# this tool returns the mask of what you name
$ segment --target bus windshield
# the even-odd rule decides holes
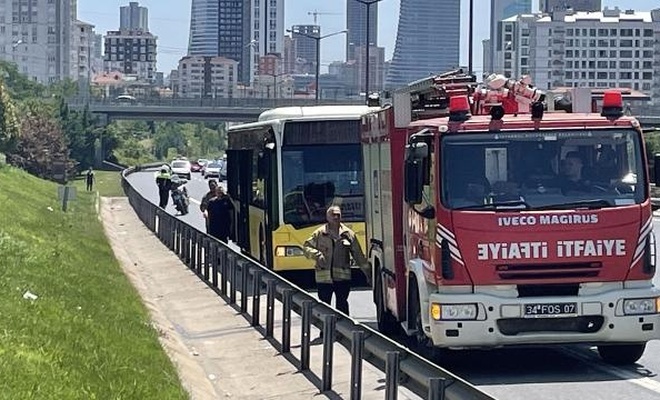
[[[639,132],[632,130],[609,130],[571,130],[551,132],[504,132],[477,134],[454,134],[445,136],[441,143],[441,164],[442,204],[451,209],[487,210],[500,209],[545,209],[596,208],[635,204],[643,202],[646,196],[646,171]]]
[[[325,213],[329,205],[339,205],[342,210],[342,221],[364,221],[364,185],[362,174],[361,149],[359,143],[349,144],[300,145],[283,146],[282,151],[282,161],[284,222],[297,227],[317,224],[326,222]]]

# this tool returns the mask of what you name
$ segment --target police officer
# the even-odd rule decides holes
[[[158,188],[159,196],[159,207],[164,208],[168,205],[169,192],[172,186],[171,175],[167,166],[163,165],[160,170],[156,176],[156,183]]]
[[[361,268],[370,281],[370,276],[367,272],[369,268],[369,264],[353,231],[341,222],[341,209],[337,206],[330,206],[326,212],[327,223],[314,231],[304,244],[305,255],[309,258],[315,260],[315,277],[317,285],[319,300],[331,305],[332,294],[335,293],[336,309],[348,315],[349,311],[348,299],[351,282],[351,273],[350,260],[351,256]]]

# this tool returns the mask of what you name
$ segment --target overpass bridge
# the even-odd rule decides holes
[[[131,103],[97,99],[92,100],[73,98],[68,101],[69,107],[75,110],[82,110],[87,103],[92,113],[105,115],[108,121],[117,120],[166,120],[183,122],[190,121],[209,121],[250,122],[255,121],[262,112],[273,108],[291,106],[332,105],[354,105],[364,104],[364,99],[321,99],[318,103],[313,99],[261,99],[255,98],[179,99],[166,98],[146,99],[141,99]],[[660,110],[645,110],[638,118],[643,127],[660,129]]]
[[[92,100],[73,98],[68,101],[69,108],[76,110],[82,110],[86,104],[89,104],[89,109],[92,113],[105,115],[108,121],[117,120],[165,120],[182,122],[191,121],[211,121],[246,122],[256,121],[262,112],[273,108],[291,106],[334,105],[364,104],[364,99],[322,99],[317,102],[313,99],[251,99],[229,98],[205,99],[140,99],[133,102],[119,102],[111,100]]]

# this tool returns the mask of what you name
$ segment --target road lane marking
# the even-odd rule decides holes
[[[589,364],[589,366],[603,373],[614,375],[631,383],[640,386],[656,393],[660,393],[660,382],[647,377],[639,377],[640,374],[617,366],[596,364],[594,358],[585,355],[575,350],[568,348],[563,348],[564,351],[573,357],[585,362]],[[591,354],[595,352],[590,349]]]

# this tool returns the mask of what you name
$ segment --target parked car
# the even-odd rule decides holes
[[[172,161],[170,165],[171,165],[172,173],[189,180],[191,179],[191,171],[192,173],[191,163],[187,160],[181,159],[177,159]]]
[[[217,162],[213,161],[208,164],[207,164],[202,173],[202,174],[206,180],[207,179],[211,177],[216,177],[220,179],[222,179],[221,175],[221,171],[222,165]]]

